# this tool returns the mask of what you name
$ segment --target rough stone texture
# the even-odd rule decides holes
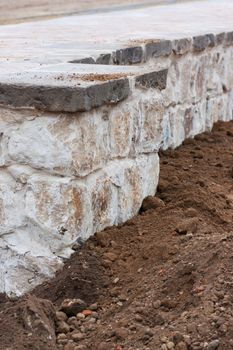
[[[148,88],[158,88],[161,90],[165,89],[166,87],[168,70],[166,69],[158,72],[154,72],[148,73],[141,75],[136,78],[136,84],[143,87]]]
[[[227,45],[232,45],[233,41],[233,32],[228,32],[227,34],[226,32],[225,39]]]
[[[118,49],[114,55],[113,62],[120,65],[134,64],[141,63],[141,62],[143,58],[143,51],[142,47],[138,46],[139,47],[131,47],[119,50]]]
[[[157,78],[156,84],[162,88],[166,87],[166,77],[167,73],[160,69],[152,70],[148,67],[107,65],[91,64],[70,64],[52,65],[45,68],[33,69],[27,72],[12,73],[8,74],[0,73],[0,104],[17,108],[33,108],[53,112],[78,112],[89,111],[94,108],[104,105],[113,105],[127,98],[131,92],[130,85],[130,79],[136,76],[140,76],[145,72],[145,81],[150,79],[150,75]]]
[[[102,64],[106,65],[110,64],[112,55],[110,54],[101,54],[96,60],[96,64]]]
[[[54,112],[58,112],[63,111],[68,112],[87,111],[93,108],[98,107],[104,104],[114,104],[126,98],[129,94],[129,83],[127,79],[118,79],[116,80],[112,80],[102,83],[88,86],[84,88],[78,86],[74,87],[64,86],[63,87],[38,85],[13,85],[0,83],[0,104],[12,106],[16,107],[35,108],[43,110],[48,110]]]
[[[209,42],[208,46],[210,47],[214,47],[216,43],[215,35],[213,34],[207,34],[208,40],[209,38]]]
[[[225,41],[226,33],[222,32],[224,33],[220,33],[215,35],[215,39],[216,45],[220,45],[224,43]]]
[[[88,58],[76,59],[69,61],[69,63],[74,63],[78,64],[76,63],[91,64],[95,64],[95,62],[94,58],[90,57],[86,57]]]
[[[71,245],[78,240],[84,240],[96,231],[100,231],[108,226],[120,223],[128,219],[137,213],[144,197],[155,193],[158,179],[158,172],[159,166],[157,154],[140,155],[137,159],[117,160],[111,162],[101,170],[89,175],[84,181],[70,178],[63,178],[35,173],[29,177],[26,183],[21,184],[20,180],[9,182],[9,178],[5,176],[6,183],[1,185],[1,263],[1,275],[4,281],[1,285],[2,290],[8,293],[12,292],[18,294],[25,292],[30,286],[38,283],[55,272],[62,262],[62,258],[67,258],[71,253]]]
[[[156,42],[147,43],[146,46],[146,59],[159,57],[162,56],[168,56],[171,54],[172,50],[172,44],[170,40],[160,40]]]
[[[111,45],[107,42],[102,52],[91,40],[94,54],[85,51],[85,57],[100,58],[96,65],[74,64],[61,64],[57,61],[42,67],[39,59],[31,58],[27,63],[28,73],[22,74],[17,71],[25,69],[25,62],[20,61],[20,49],[16,45],[15,63],[1,61],[0,88],[0,207],[0,292],[18,295],[25,292],[52,275],[72,253],[72,245],[85,239],[108,226],[120,224],[135,215],[138,211],[144,198],[155,194],[159,175],[159,163],[158,150],[179,146],[185,139],[212,128],[214,121],[233,119],[233,58],[232,35],[227,25],[225,30],[222,24],[212,33],[211,20],[205,33],[190,31],[190,23],[186,24],[184,32],[170,36],[161,31],[156,41],[148,29],[148,39],[132,36],[133,43],[125,40],[121,28],[117,44]],[[140,61],[140,65],[127,67],[106,65],[118,54],[118,60],[114,63],[132,64]],[[183,17],[192,5],[177,5]],[[146,16],[151,26],[152,18],[148,9],[140,12],[140,16]],[[15,27],[8,28],[8,39],[15,34]],[[135,11],[123,18],[135,21]],[[106,17],[102,16],[93,17],[93,25]],[[164,18],[163,9],[158,7],[158,13]],[[201,6],[204,12],[207,6],[205,0]],[[200,14],[195,12],[191,14],[197,20]],[[143,56],[141,50],[134,51],[136,47],[144,48]],[[5,74],[3,70],[9,68],[10,74]],[[144,28],[139,20],[139,31]],[[81,17],[79,23],[87,23]],[[174,25],[174,31],[181,28]],[[230,19],[226,12],[226,22]],[[106,32],[106,42],[110,35]],[[9,39],[9,51],[12,44]],[[4,48],[2,55],[7,53]],[[49,22],[52,27],[55,22]],[[63,49],[66,43],[62,42]]]
[[[192,39],[190,38],[185,38],[181,39],[177,39],[172,42],[172,51],[177,55],[182,55],[190,51],[192,46]]]
[[[195,51],[202,51],[206,49],[207,47],[211,45],[211,37],[213,40],[213,37],[206,34],[207,35],[202,35],[193,37],[193,47]]]

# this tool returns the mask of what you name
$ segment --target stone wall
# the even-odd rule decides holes
[[[161,46],[160,56],[156,54],[152,45],[147,45],[147,61],[142,63],[142,69],[150,73],[129,76],[129,93],[127,98],[112,105],[107,104],[84,112],[67,113],[25,108],[16,108],[1,105],[0,114],[0,292],[19,295],[25,292],[52,275],[72,253],[72,245],[85,239],[108,226],[120,224],[137,214],[143,200],[146,196],[155,194],[159,176],[159,161],[158,150],[178,146],[186,139],[211,128],[217,120],[232,120],[233,86],[233,47],[225,40],[218,39],[212,46],[210,37],[204,36],[198,39],[186,39],[175,41],[167,46]],[[154,75],[156,71],[166,72],[161,82]],[[117,57],[125,57],[121,52]]]

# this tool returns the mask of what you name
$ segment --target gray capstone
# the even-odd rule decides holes
[[[209,34],[205,35],[202,35],[193,37],[193,47],[194,51],[203,51],[210,45],[210,41]]]
[[[224,43],[225,41],[226,34],[224,31],[223,33],[217,34],[215,35],[215,39],[216,45],[220,45]]]
[[[84,64],[95,64],[95,61],[93,57],[88,57],[84,58],[75,60],[77,59],[75,59],[71,61],[68,62],[71,63],[75,63],[79,64],[77,63],[81,64],[79,63]]]
[[[232,45],[233,43],[233,32],[227,32],[225,36],[225,41],[227,45]]]
[[[178,39],[173,41],[172,44],[172,50],[174,54],[178,55],[182,55],[190,51],[192,46],[192,39],[190,38],[181,38],[183,39]]]
[[[118,65],[128,65],[141,63],[143,59],[143,51],[142,47],[138,46],[136,47],[130,47],[118,50],[113,54],[113,62]]]
[[[162,90],[166,88],[167,81],[168,69],[166,69],[156,72],[147,73],[139,76],[136,79],[136,86],[140,86],[146,88],[157,88],[160,90]]]
[[[171,54],[172,50],[172,42],[169,40],[160,40],[155,42],[149,43],[146,44],[146,59],[154,58],[162,56],[168,56]]]
[[[96,60],[96,64],[109,65],[111,62],[111,54],[101,54]]]
[[[207,34],[208,40],[209,38],[209,42],[208,46],[210,47],[214,47],[216,43],[216,39],[214,34]]]
[[[0,84],[0,104],[9,106],[18,107],[32,108],[54,112],[80,112],[87,111],[105,104],[114,104],[127,98],[130,92],[129,82],[127,78],[121,78],[123,79],[112,80],[102,83],[98,83],[88,86],[79,86],[75,87],[61,86],[46,86],[26,85]]]

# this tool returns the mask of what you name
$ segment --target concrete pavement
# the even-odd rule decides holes
[[[75,1],[73,0],[46,0],[42,1],[34,0],[0,0],[0,24],[15,23],[54,17],[80,13],[100,12],[126,8],[140,7],[147,5],[168,4],[173,2],[177,2],[177,0],[84,0]],[[184,0],[187,1],[191,0]]]

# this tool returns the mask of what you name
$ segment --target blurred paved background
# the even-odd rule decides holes
[[[16,23],[18,22],[46,18],[50,18],[63,15],[84,12],[84,13],[88,12],[105,11],[109,9],[130,8],[148,5],[159,4],[167,4],[184,1],[185,0],[0,0],[0,24]]]

